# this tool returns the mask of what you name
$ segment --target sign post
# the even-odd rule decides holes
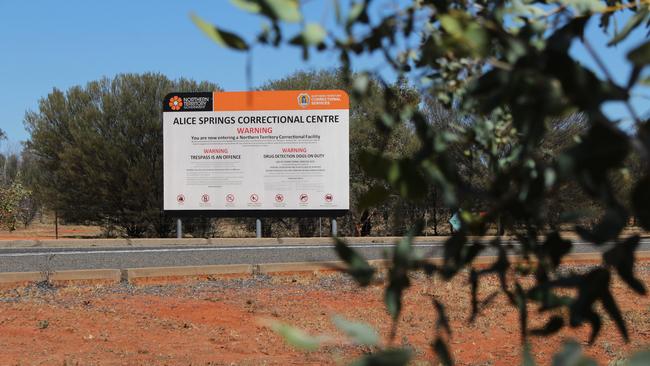
[[[163,106],[164,186],[164,211],[177,217],[198,215],[221,216],[245,216],[259,218],[267,216],[341,216],[349,210],[349,98],[343,90],[310,90],[306,91],[280,91],[172,93],[165,97]],[[256,222],[257,235],[261,234],[261,222]]]
[[[256,221],[256,238],[261,238],[262,236],[262,223],[260,218],[257,218]]]

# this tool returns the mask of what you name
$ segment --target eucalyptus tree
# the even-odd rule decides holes
[[[56,89],[38,102],[38,110],[27,112],[24,124],[32,137],[25,144],[38,173],[32,175],[31,179],[45,205],[65,220],[73,222],[92,222],[108,228],[118,228],[131,237],[150,235],[167,236],[171,227],[171,220],[162,214],[162,148],[161,104],[164,96],[171,91],[195,91],[216,90],[217,86],[211,83],[182,79],[173,81],[160,74],[147,73],[143,74],[125,74],[90,82],[83,86],[74,86],[65,91]]]

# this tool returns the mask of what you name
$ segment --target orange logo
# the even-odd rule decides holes
[[[305,93],[302,93],[298,95],[298,105],[304,108],[308,106],[310,102],[310,98],[309,94]]]
[[[177,96],[173,96],[175,97],[170,98],[169,105],[171,109],[175,111],[180,110],[183,105],[183,102],[181,98]]]

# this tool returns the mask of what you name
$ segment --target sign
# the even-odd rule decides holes
[[[349,209],[349,98],[343,90],[310,90],[306,91],[279,91],[172,93],[166,96],[163,102],[164,190],[164,210],[179,214],[205,214],[218,216],[257,215],[278,215],[291,216],[314,215],[340,215]]]

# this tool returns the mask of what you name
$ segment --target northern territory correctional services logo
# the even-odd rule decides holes
[[[310,103],[310,98],[309,94],[305,93],[302,93],[297,96],[298,101],[298,105],[304,108],[308,106]]]

